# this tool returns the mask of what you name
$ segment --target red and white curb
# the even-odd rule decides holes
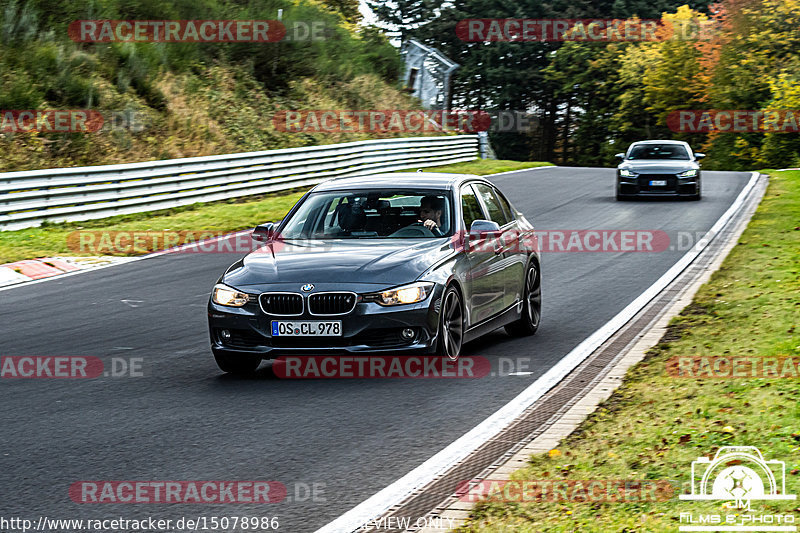
[[[171,248],[137,256],[125,256],[61,257],[43,258],[21,261],[0,265],[0,290],[10,290],[28,283],[36,283],[43,282],[58,276],[68,276],[109,267],[130,262],[144,260],[178,252],[183,252],[215,242],[227,239],[237,239],[243,235],[252,233],[253,229],[246,229]],[[58,268],[38,277],[27,275],[21,264],[33,261],[45,264],[45,266],[38,265],[36,269],[44,269],[54,260],[70,264],[77,268],[70,270]],[[33,267],[26,265],[26,269]]]
[[[52,277],[83,270],[127,262],[136,258],[126,257],[102,256],[104,257],[51,257],[17,261],[0,265],[0,287],[8,286]]]

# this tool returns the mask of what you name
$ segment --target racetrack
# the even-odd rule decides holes
[[[68,518],[219,516],[279,516],[282,531],[313,531],[408,472],[502,406],[646,289],[686,252],[678,249],[654,253],[596,252],[543,254],[543,324],[535,338],[512,339],[500,330],[465,347],[464,355],[487,356],[496,370],[501,358],[531,358],[530,374],[489,376],[473,380],[351,380],[289,381],[276,379],[266,364],[254,380],[221,375],[208,349],[205,308],[210,288],[226,266],[239,256],[230,254],[168,254],[110,268],[0,291],[0,356],[66,355],[141,358],[144,377],[104,377],[87,380],[0,380],[3,409],[0,418],[0,516]],[[750,177],[749,173],[705,172],[703,201],[614,201],[612,169],[549,168],[501,175],[491,178],[539,230],[663,230],[669,234],[706,232],[730,205]],[[324,483],[323,501],[287,501],[269,505],[79,505],[69,500],[68,487],[78,480],[277,480],[291,488],[297,483]]]

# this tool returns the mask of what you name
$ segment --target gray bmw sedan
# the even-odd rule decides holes
[[[264,244],[229,267],[213,288],[208,307],[211,347],[219,368],[226,372],[249,373],[257,368],[261,360],[286,355],[346,354],[355,352],[436,353],[455,361],[458,357],[463,343],[503,326],[511,335],[532,335],[538,330],[541,313],[541,272],[534,227],[491,182],[477,176],[429,173],[396,173],[353,178],[334,179],[318,185],[303,196],[280,223],[259,225],[251,236]]]

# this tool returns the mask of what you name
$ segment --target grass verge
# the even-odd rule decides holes
[[[75,247],[74,232],[79,231],[138,232],[187,231],[196,232],[195,239],[254,227],[263,222],[280,220],[302,195],[302,191],[293,191],[255,198],[251,197],[203,204],[195,204],[179,208],[125,215],[74,223],[47,224],[40,227],[0,233],[0,264],[39,257],[97,255],[93,252],[82,253]],[[548,165],[547,163],[486,160],[475,161],[437,167],[429,171],[483,174]],[[156,250],[151,241],[129,251],[127,247],[123,250],[105,255],[138,255]]]
[[[479,159],[477,160],[442,166],[423,168],[423,172],[445,172],[484,175],[545,166],[553,166],[548,162],[538,162],[506,160]]]
[[[671,480],[683,488],[664,501],[610,503],[570,501],[519,503],[488,501],[477,503],[468,522],[459,532],[651,532],[678,531],[681,512],[727,515],[749,514],[719,501],[679,501],[677,494],[691,486],[691,462],[702,456],[712,457],[721,446],[757,446],[767,459],[786,461],[786,493],[800,494],[800,381],[796,378],[749,378],[705,379],[669,377],[666,362],[673,357],[721,356],[770,357],[793,357],[796,368],[800,353],[800,172],[768,172],[772,175],[769,189],[748,227],[719,270],[700,289],[691,304],[672,320],[666,334],[641,363],[630,370],[621,387],[564,441],[556,451],[531,457],[528,466],[512,474],[513,480]],[[800,510],[798,501],[752,501],[753,514],[798,514]]]

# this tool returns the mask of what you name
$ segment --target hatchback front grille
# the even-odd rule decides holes
[[[262,293],[259,298],[260,305],[263,312],[270,315],[281,316],[300,316],[303,312],[303,298],[300,294],[292,293]]]
[[[313,315],[325,316],[346,314],[350,312],[354,309],[357,302],[357,294],[349,292],[324,292],[310,295],[308,298],[309,312]]]

